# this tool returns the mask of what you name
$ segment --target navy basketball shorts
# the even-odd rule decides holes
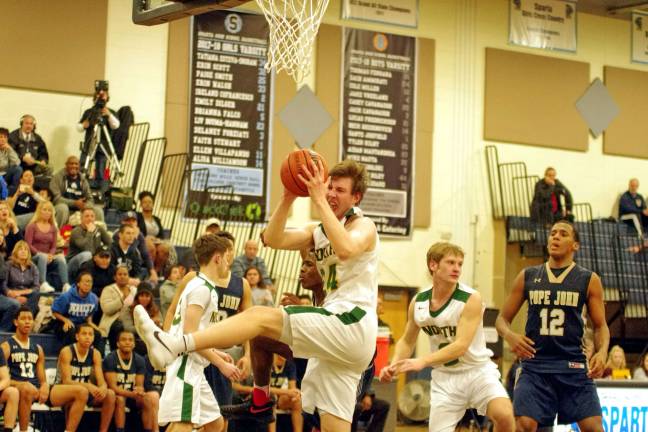
[[[513,402],[515,417],[522,416],[533,418],[541,426],[552,426],[557,415],[559,424],[570,424],[590,417],[601,416],[601,408],[595,384],[584,372],[568,373],[536,373],[522,367],[515,385]]]
[[[207,380],[215,396],[219,406],[230,405],[232,404],[233,392],[231,381],[222,374],[218,368],[211,364],[205,368],[204,373]]]

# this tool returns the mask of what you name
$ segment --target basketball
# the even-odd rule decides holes
[[[308,149],[301,149],[290,152],[284,160],[281,167],[281,181],[286,189],[298,196],[305,197],[309,195],[306,185],[299,179],[298,174],[302,173],[305,165],[310,171],[310,160],[316,163],[321,160],[323,167],[324,175],[324,179],[328,178],[328,167],[325,159],[315,151]]]

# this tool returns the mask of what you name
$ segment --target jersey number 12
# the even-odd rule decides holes
[[[541,326],[539,335],[548,336],[564,336],[564,330],[565,312],[561,309],[554,309],[544,308],[540,310]]]

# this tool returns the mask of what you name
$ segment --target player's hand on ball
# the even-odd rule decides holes
[[[591,358],[589,362],[589,368],[588,377],[593,378],[601,378],[605,369],[606,360],[605,353],[597,352]]]
[[[403,373],[413,371],[420,371],[426,366],[424,361],[421,359],[405,359],[395,363],[394,366],[397,373]]]
[[[317,164],[311,160],[310,163],[310,170],[305,166],[301,173],[298,174],[298,178],[307,186],[309,194],[312,199],[316,199],[320,198],[326,201],[326,196],[328,189],[328,184],[331,178],[325,178],[324,173],[324,168],[321,160],[318,160]]]
[[[529,359],[534,357],[535,351],[533,347],[534,343],[531,339],[527,337],[514,332],[510,332],[505,338],[511,349],[519,358],[524,359]]]

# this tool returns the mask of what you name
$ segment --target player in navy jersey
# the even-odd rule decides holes
[[[5,357],[4,355],[0,355],[0,405],[4,405],[4,410],[3,414],[4,422],[4,432],[10,432],[14,429],[17,416],[19,397],[18,389],[12,386],[10,376]]]
[[[609,331],[605,318],[602,284],[598,275],[576,264],[573,259],[579,247],[578,232],[570,222],[560,221],[552,226],[549,237],[548,248],[549,260],[542,265],[526,268],[516,278],[511,292],[496,322],[497,330],[522,362],[514,391],[514,409],[518,431],[533,432],[540,427],[552,425],[557,414],[559,423],[578,423],[580,430],[586,432],[603,432],[600,403],[592,378],[600,377],[603,371],[609,343]],[[582,346],[582,341],[585,325],[582,311],[586,305],[594,332],[595,351],[588,364]],[[510,324],[525,301],[529,304],[524,336],[514,332]]]
[[[76,327],[76,343],[64,347],[59,354],[58,363],[59,384],[81,386],[88,390],[87,406],[101,407],[101,414],[99,432],[105,432],[109,429],[115,407],[115,392],[108,388],[103,375],[101,354],[93,347],[94,337],[94,328],[85,322]]]
[[[32,313],[30,308],[22,305],[16,314],[14,321],[16,329],[15,335],[0,345],[11,375],[11,385],[16,387],[20,394],[18,412],[20,431],[27,431],[31,414],[32,403],[36,401],[42,404],[46,403],[51,406],[68,408],[66,420],[66,431],[72,432],[76,431],[85,407],[88,396],[88,391],[79,386],[69,385],[56,385],[51,390],[45,376],[45,356],[41,346],[32,342],[30,336],[34,322]]]

